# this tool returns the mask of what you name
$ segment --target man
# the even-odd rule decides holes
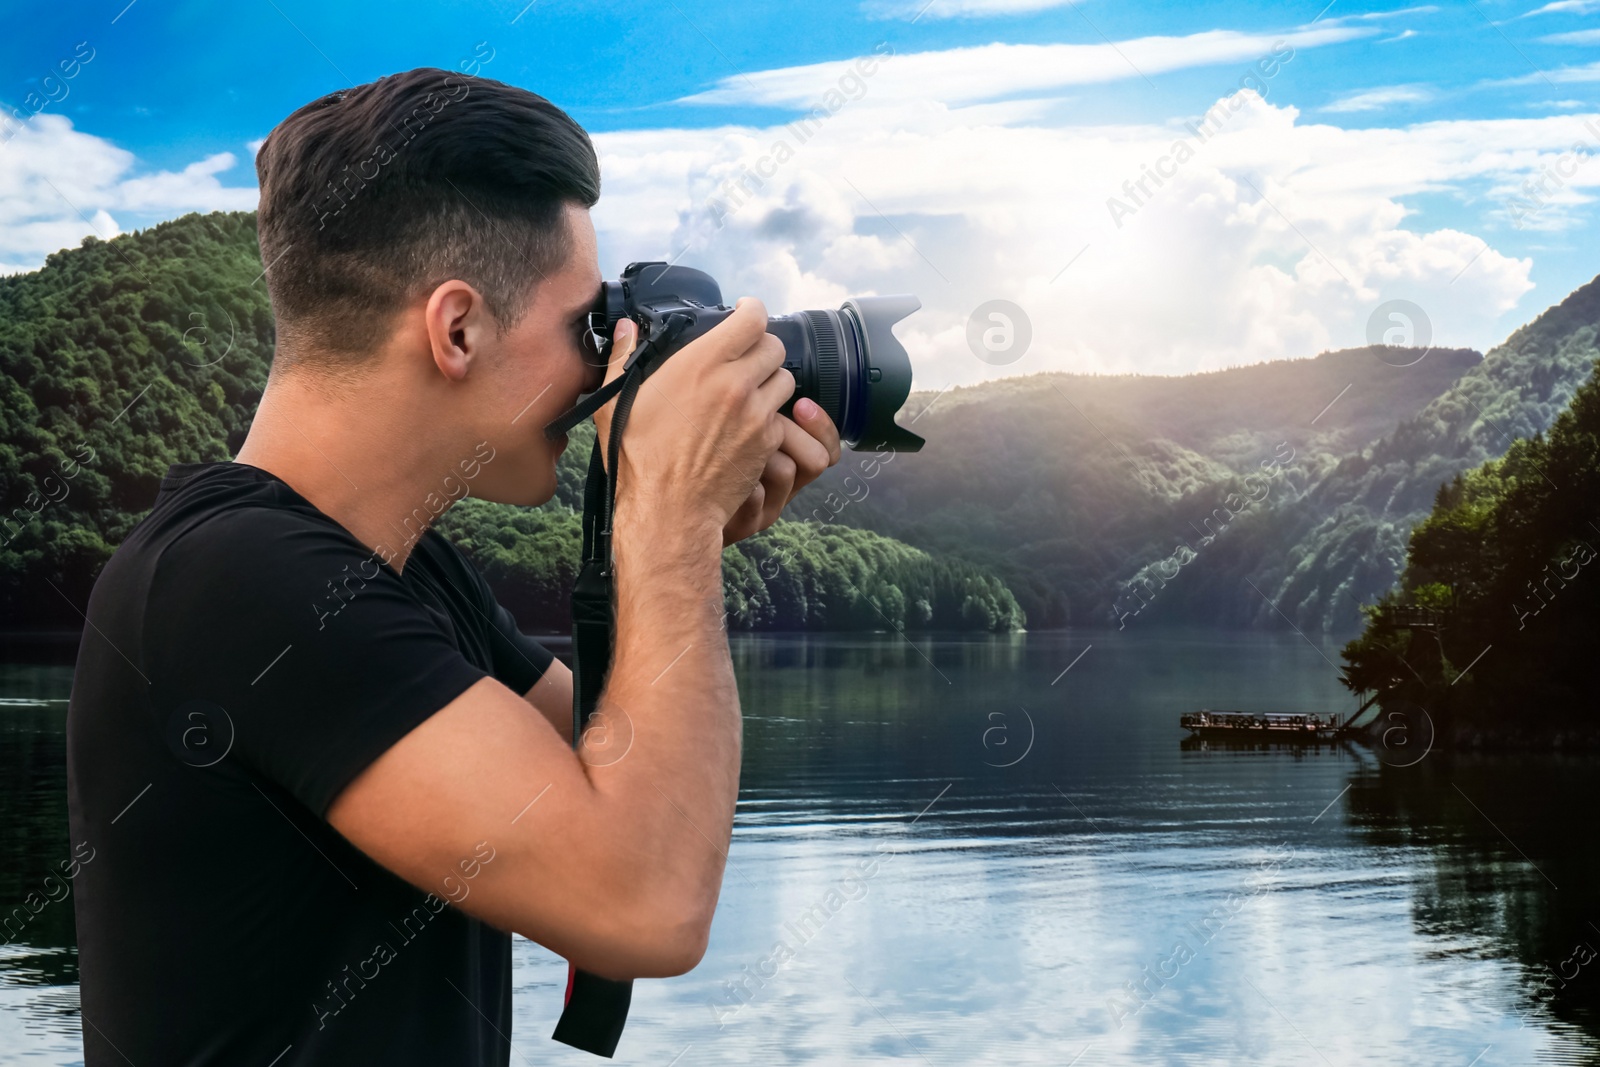
[[[258,153],[260,245],[278,333],[270,380],[236,461],[172,466],[151,511],[108,562],[91,598],[68,717],[71,838],[95,851],[78,876],[77,910],[86,1064],[507,1064],[511,1029],[510,932],[522,933],[602,978],[680,975],[702,958],[719,890],[737,793],[741,718],[722,621],[721,548],[772,523],[794,492],[839,458],[838,434],[815,404],[797,403],[794,422],[778,413],[794,388],[759,301],[744,299],[727,321],[668,360],[638,394],[620,456],[614,539],[617,585],[615,658],[600,701],[606,735],[572,749],[571,674],[501,609],[479,573],[428,524],[461,495],[532,506],[552,498],[558,453],[541,428],[600,382],[585,356],[586,316],[601,284],[589,208],[599,197],[598,161],[586,133],[547,100],[496,82],[419,69],[325,97],[298,110],[272,131]],[[610,354],[614,374],[635,342],[625,323]]]

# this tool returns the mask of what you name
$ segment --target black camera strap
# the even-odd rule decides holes
[[[590,416],[620,391],[626,379],[626,372],[590,394],[561,416],[549,423],[544,430],[547,439],[552,440],[568,433],[581,422]]]
[[[670,344],[690,321],[687,316],[671,316],[660,333],[631,353],[620,374],[546,429],[547,434],[563,423],[569,429],[616,396],[604,457],[598,435],[593,447],[585,484],[583,520],[583,556],[571,599],[573,619],[573,745],[577,748],[590,717],[595,713],[612,657],[614,625],[614,574],[611,548],[621,437],[635,398],[653,358]],[[632,980],[611,980],[583,971],[570,964],[564,1009],[551,1038],[596,1055],[611,1058],[620,1038],[631,1002]]]
[[[609,473],[602,464],[601,444],[597,437],[593,447],[585,487],[583,526],[583,558],[571,598],[573,621],[573,656],[574,748],[579,744],[585,725],[595,711],[610,659],[613,624],[613,576],[610,569],[610,505],[615,489],[614,462]],[[570,965],[564,1007],[551,1039],[609,1059],[615,1053],[631,1003],[632,981],[606,979]],[[620,427],[613,415],[612,440],[618,440]]]

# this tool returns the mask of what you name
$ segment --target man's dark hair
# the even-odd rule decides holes
[[[315,349],[337,354],[336,370],[360,363],[387,336],[394,313],[447,279],[458,278],[479,289],[502,334],[520,319],[541,276],[562,266],[570,250],[564,205],[593,206],[600,194],[599,164],[588,134],[562,110],[532,92],[496,81],[434,68],[420,68],[329,94],[295,111],[274,128],[257,153],[259,244],[282,351],[290,361],[301,361]]]

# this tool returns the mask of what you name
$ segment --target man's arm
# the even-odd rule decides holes
[[[559,660],[554,660],[523,697],[556,731],[565,743],[571,745],[573,722],[573,687],[571,670]]]
[[[590,972],[613,978],[664,976],[689,970],[703,954],[720,886],[737,793],[742,724],[722,620],[720,555],[726,528],[786,433],[777,410],[792,393],[794,378],[782,369],[782,344],[765,333],[766,315],[758,301],[741,301],[733,316],[662,365],[638,396],[624,441],[613,542],[617,573],[616,653],[599,706],[608,723],[606,742],[572,750],[552,718],[559,702],[570,716],[570,677],[551,679],[546,715],[528,715],[529,702],[492,679],[483,679],[401,739],[346,786],[327,811],[328,821],[369,856],[422,889],[466,884],[470,892],[453,903],[488,922],[538,941]],[[464,884],[461,865],[479,853],[479,842],[493,848],[495,858]]]
[[[786,420],[784,442],[768,460],[757,486],[722,530],[725,546],[771,526],[795,495],[841,457],[841,444],[837,428],[817,404],[804,399],[795,405],[793,421]],[[573,687],[571,669],[556,659],[523,697],[548,720],[562,738],[571,744],[573,717]]]
[[[670,975],[690,969],[702,953],[718,891],[737,784],[739,724],[726,647],[708,593],[720,595],[719,532],[712,529],[650,593],[619,602],[617,657],[601,705],[615,732],[602,749],[571,750],[552,724],[498,682],[485,678],[394,745],[341,793],[328,814],[329,822],[380,863],[421,887],[447,897],[443,880],[470,887],[458,906],[503,929],[519,932],[597,974],[616,978]],[[496,855],[469,884],[456,868],[485,841]],[[698,599],[702,611],[684,610]]]

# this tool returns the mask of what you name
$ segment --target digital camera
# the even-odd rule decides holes
[[[786,353],[784,365],[796,377],[795,393],[782,410],[788,416],[796,399],[810,397],[834,421],[843,443],[858,450],[913,452],[921,449],[924,439],[896,424],[894,419],[909,394],[912,376],[909,354],[894,335],[892,326],[922,306],[915,295],[853,297],[836,310],[806,310],[768,319],[768,331],[783,343]],[[618,280],[605,282],[589,319],[587,349],[591,361],[606,362],[614,327],[624,316],[638,324],[638,345],[656,340],[646,375],[667,357],[720,323],[733,309],[724,305],[719,284],[703,271],[662,262],[630,263]]]

